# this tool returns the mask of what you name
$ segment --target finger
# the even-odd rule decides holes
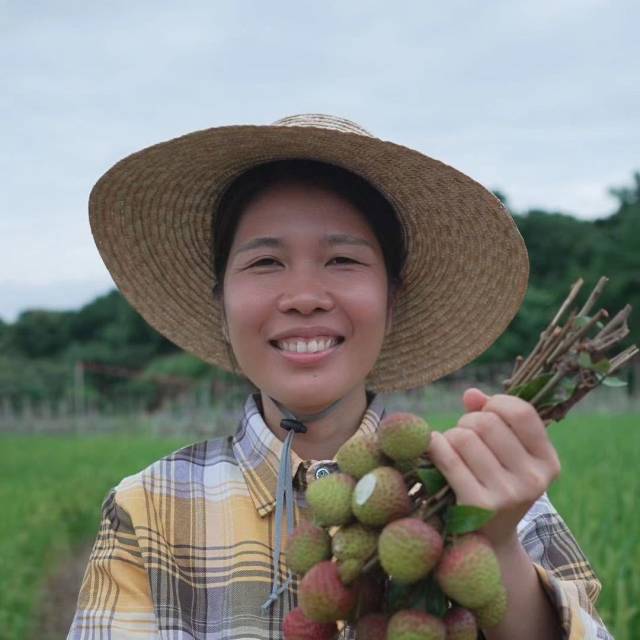
[[[509,426],[496,413],[479,411],[465,414],[458,420],[457,427],[468,429],[476,433],[493,453],[503,467],[514,474],[525,465],[530,457],[529,453]]]
[[[453,448],[471,472],[478,483],[484,487],[493,491],[497,488],[503,490],[508,489],[511,483],[511,473],[502,465],[493,452],[475,432],[471,430],[455,427],[447,432],[447,439]]]
[[[491,396],[481,411],[493,412],[502,418],[510,427],[527,451],[533,456],[544,459],[554,456],[555,452],[542,421],[531,404],[517,397],[501,394]]]
[[[483,497],[482,488],[460,456],[448,441],[446,437],[438,432],[434,431],[431,436],[428,456],[433,463],[444,476],[456,495],[459,501],[463,501],[468,504],[480,504]]]
[[[480,390],[476,388],[468,388],[463,395],[463,403],[464,407],[467,412],[480,411],[487,401],[489,397]]]

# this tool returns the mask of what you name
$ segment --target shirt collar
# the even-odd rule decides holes
[[[233,449],[235,457],[244,476],[248,489],[258,513],[262,518],[274,509],[280,457],[284,445],[273,433],[266,424],[260,412],[258,404],[259,398],[258,394],[251,394],[246,400],[239,427],[233,439]],[[385,414],[381,395],[368,392],[369,403],[357,432],[372,433],[376,431],[380,421]],[[291,453],[292,471],[294,478],[301,464],[308,466],[311,461],[304,461],[292,449]]]

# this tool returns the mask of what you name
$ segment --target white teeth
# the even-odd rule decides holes
[[[277,342],[277,346],[282,350],[291,352],[304,353],[315,353],[328,350],[330,348],[336,345],[338,341],[337,338],[331,337],[325,338],[314,338],[308,341],[300,339],[292,340],[282,340]]]

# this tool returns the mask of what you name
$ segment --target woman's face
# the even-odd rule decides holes
[[[374,233],[360,212],[338,194],[319,188],[292,183],[276,185],[264,192],[248,205],[239,224],[229,255],[223,286],[225,316],[232,349],[243,373],[260,389],[294,411],[316,412],[360,386],[364,390],[364,379],[373,367],[381,349],[388,319],[388,282],[383,254]]]

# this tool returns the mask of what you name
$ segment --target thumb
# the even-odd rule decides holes
[[[487,395],[479,389],[473,387],[466,390],[463,395],[463,404],[466,412],[481,411],[490,396]]]

